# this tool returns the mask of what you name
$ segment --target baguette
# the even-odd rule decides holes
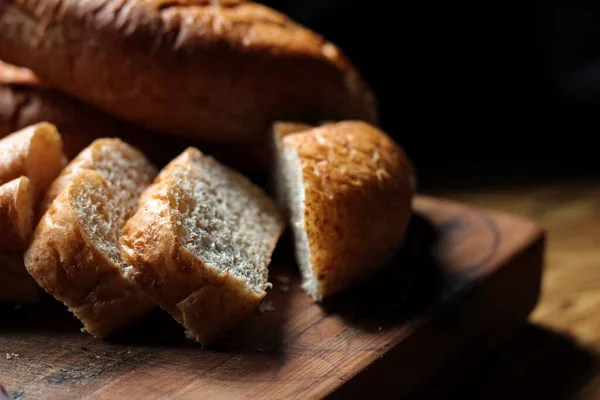
[[[13,66],[0,61],[0,138],[31,125],[43,122],[49,122],[55,125],[61,133],[65,154],[69,161],[95,140],[107,136],[116,136],[142,151],[154,164],[162,166],[166,164],[192,144],[231,166],[246,173],[262,173],[269,167],[267,149],[263,143],[233,145],[199,141],[176,137],[160,132],[151,131],[123,121],[58,91],[48,86],[30,70]]]
[[[375,124],[378,120],[376,101],[369,87],[341,50],[318,35],[266,6],[247,1],[179,0],[120,1],[110,0],[33,0],[0,0],[0,59],[32,70],[50,85],[113,115],[153,130],[219,143],[266,143],[271,122],[277,118],[310,122],[356,118]]]
[[[30,180],[26,177],[20,177],[0,186],[0,252],[18,253],[22,254],[26,249],[30,235],[33,229],[34,219],[34,190],[31,185]]]
[[[25,266],[42,288],[66,305],[75,316],[80,319],[87,331],[95,337],[102,338],[137,321],[155,308],[155,304],[122,275],[125,265],[119,255],[118,240],[124,223],[135,211],[140,194],[156,175],[156,170],[140,152],[118,139],[97,139],[67,166],[58,179],[60,189],[35,230],[29,247],[25,254]]]
[[[269,265],[272,253],[284,228],[283,220],[275,204],[256,186],[239,174],[193,148],[189,148],[160,172],[153,185],[147,189],[141,199],[138,211],[126,224],[120,242],[122,257],[130,267],[130,279],[188,330],[196,340],[204,346],[229,329],[258,305],[266,294]]]
[[[319,301],[355,286],[380,269],[401,246],[412,212],[413,189],[411,180],[414,173],[412,165],[401,148],[379,130],[361,121],[345,121],[308,129],[283,123],[274,124],[274,139],[278,158],[275,179],[279,188],[277,196],[292,229],[296,259],[302,275],[303,287],[314,300]]]
[[[42,292],[35,280],[28,274],[24,266],[23,254],[5,253],[0,253],[0,302],[6,302],[35,303],[40,301]]]
[[[0,139],[0,184],[4,183],[23,176],[28,177],[34,190],[36,199],[41,196],[53,180],[60,172],[64,164],[64,156],[62,148],[62,140],[54,125],[47,123],[40,123],[28,127]]]

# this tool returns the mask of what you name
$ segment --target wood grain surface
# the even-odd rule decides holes
[[[600,177],[598,166],[572,170],[567,169],[574,163],[564,162],[535,166],[530,163],[512,166],[499,163],[494,168],[484,165],[459,173],[455,170],[436,174],[436,180],[425,191],[476,207],[489,207],[525,217],[537,222],[547,233],[546,260],[540,301],[524,327],[520,328],[512,338],[499,347],[461,379],[452,382],[452,387],[442,395],[436,394],[432,398],[531,399],[600,399]],[[456,176],[467,177],[459,181]]]
[[[502,213],[469,207],[428,197],[419,197],[414,204],[416,210],[404,248],[386,269],[358,288],[336,297],[321,305],[314,304],[301,289],[288,245],[283,240],[275,255],[270,275],[274,286],[265,300],[273,305],[274,310],[255,313],[209,349],[202,349],[185,338],[182,328],[164,313],[158,312],[129,330],[104,341],[96,340],[79,331],[80,325],[61,305],[47,298],[41,305],[24,305],[20,308],[5,307],[0,310],[0,354],[8,356],[0,358],[0,382],[15,399],[125,399],[314,398],[366,398],[386,394],[396,398],[416,393],[450,366],[453,373],[444,373],[445,379],[458,376],[464,365],[474,362],[520,327],[538,300],[545,237],[539,226],[526,219]]]

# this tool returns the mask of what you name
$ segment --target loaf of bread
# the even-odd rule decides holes
[[[263,173],[269,166],[268,150],[263,143],[251,144],[223,144],[187,139],[148,130],[123,121],[82,102],[51,88],[28,69],[16,67],[0,61],[0,138],[31,125],[43,122],[53,123],[61,133],[65,155],[69,160],[73,158],[93,141],[99,138],[116,136],[142,151],[155,165],[164,166],[189,146],[193,145],[216,157],[221,161],[246,173]]]
[[[307,130],[301,126],[281,123],[274,124],[274,138],[278,156],[276,175],[278,200],[284,209],[293,233],[296,257],[303,279],[303,287],[312,298],[319,301],[356,285],[380,269],[401,246],[412,214],[413,187],[411,181],[414,171],[411,163],[401,148],[384,133],[359,120],[327,124]]]
[[[0,302],[19,303],[36,303],[41,299],[42,291],[36,282],[27,272],[24,266],[23,254],[7,253],[0,253]]]
[[[66,305],[75,316],[81,320],[87,332],[99,338],[104,337],[133,323],[154,309],[156,305],[122,274],[126,267],[119,254],[118,240],[126,220],[135,212],[140,195],[156,176],[156,170],[139,151],[118,139],[97,139],[65,168],[51,189],[55,197],[35,230],[29,247],[25,254],[25,266],[42,288]]]
[[[137,213],[126,223],[120,242],[122,257],[129,266],[129,278],[186,328],[199,343],[206,345],[217,336],[223,334],[258,305],[265,296],[268,285],[268,269],[273,251],[284,228],[283,220],[275,204],[256,186],[243,176],[194,148],[189,148],[161,171],[154,183],[143,194]]]
[[[26,177],[20,177],[7,183],[0,185],[0,252],[4,252],[22,254],[26,249],[30,235],[33,229],[35,196],[31,181]]]
[[[64,164],[64,157],[61,137],[54,125],[47,123],[40,123],[25,128],[0,139],[0,184],[25,176],[30,180],[37,200],[43,193],[60,172]]]
[[[268,141],[271,121],[278,119],[312,122],[356,118],[375,124],[378,119],[376,102],[370,89],[350,62],[335,45],[270,8],[250,1],[174,0],[131,1],[126,3],[110,0],[32,0],[0,0],[0,59],[32,70],[48,84],[111,114],[150,129],[218,143],[256,143]]]

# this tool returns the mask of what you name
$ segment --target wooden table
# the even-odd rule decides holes
[[[499,209],[533,218],[547,230],[547,251],[542,296],[539,304],[530,317],[530,321],[520,332],[453,387],[447,397],[496,399],[519,398],[575,398],[600,399],[600,179],[587,179],[563,177],[556,181],[536,173],[536,179],[522,179],[518,171],[514,171],[514,181],[524,181],[519,184],[506,184],[492,189],[488,183],[501,181],[482,173],[483,179],[455,184],[446,180],[445,176],[438,176],[423,191],[474,205]]]

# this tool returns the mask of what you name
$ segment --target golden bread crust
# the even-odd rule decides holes
[[[191,144],[202,149],[206,153],[212,154],[225,163],[246,173],[264,172],[269,166],[268,149],[263,142],[236,144],[222,144],[206,141],[192,140],[149,130],[116,118],[93,107],[49,87],[28,69],[15,67],[0,61],[0,138],[36,123],[47,122],[54,124],[61,133],[65,155],[70,160],[75,157],[92,142],[99,138],[116,136],[139,149],[155,164],[161,166],[169,162]]]
[[[15,253],[22,253],[27,247],[30,235],[33,229],[34,219],[34,209],[35,193],[30,181],[27,177],[20,177],[4,184],[0,186],[0,252]]]
[[[309,130],[283,136],[282,145],[297,150],[301,164],[305,195],[304,226],[309,241],[310,259],[317,282],[317,299],[325,298],[357,284],[382,267],[401,246],[412,211],[413,192],[411,182],[414,171],[411,163],[401,148],[388,136],[376,128],[360,121],[348,121],[339,123],[328,124]]]
[[[1,0],[0,6],[0,57],[7,62],[32,69],[46,83],[113,115],[153,130],[220,143],[258,143],[265,139],[272,121],[282,119],[315,122],[325,120],[362,119],[374,124],[378,122],[377,107],[373,93],[341,50],[317,34],[292,21],[287,16],[254,2],[234,1],[221,2],[190,0],[158,0],[142,1],[96,0],[84,1],[47,0],[43,1]]]
[[[0,184],[4,183],[22,176],[26,176],[30,179],[37,198],[43,194],[53,180],[58,176],[64,165],[64,157],[61,137],[54,125],[44,122],[29,126],[0,139]]]

